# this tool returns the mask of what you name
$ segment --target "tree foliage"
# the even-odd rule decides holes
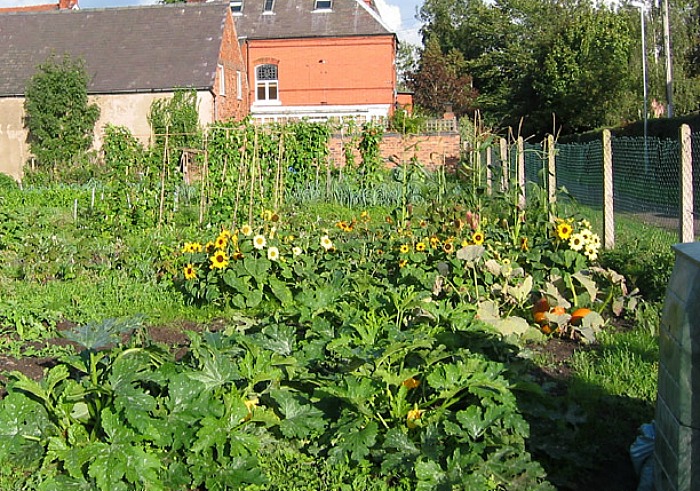
[[[470,75],[479,94],[476,105],[488,124],[497,127],[517,126],[526,134],[541,134],[552,131],[553,114],[557,123],[556,131],[571,132],[624,123],[641,118],[643,92],[640,17],[638,9],[624,2],[614,8],[584,0],[426,0],[418,15],[424,23],[423,39],[437,38],[443,54],[457,49],[464,57],[464,71]],[[700,8],[695,0],[670,0],[676,114],[681,115],[697,109],[700,92],[700,71],[697,67],[700,50]],[[659,8],[651,5],[646,10],[649,99],[665,100],[666,90],[662,22]]]
[[[466,66],[462,53],[456,49],[451,49],[447,54],[443,53],[437,38],[430,38],[427,43],[422,55],[418,69],[408,76],[407,84],[414,92],[414,100],[415,104],[426,110],[435,114],[440,114],[445,111],[446,106],[450,105],[457,116],[472,112],[477,93],[472,86],[472,80],[465,70]]]
[[[68,163],[78,155],[88,150],[92,144],[94,128],[100,114],[100,108],[95,104],[89,104],[87,86],[89,81],[84,62],[66,55],[59,60],[52,56],[45,62],[39,66],[36,73],[30,80],[25,91],[25,125],[29,133],[29,142],[31,151],[40,166],[54,166],[60,163]]]

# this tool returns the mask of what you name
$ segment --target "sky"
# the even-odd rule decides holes
[[[401,41],[413,44],[420,45],[421,41],[418,31],[420,25],[416,18],[417,8],[424,2],[421,0],[375,0],[375,1],[384,21],[391,30],[395,31]],[[159,0],[79,0],[80,7],[85,9],[90,8],[105,8],[109,7],[143,5],[157,3]],[[12,0],[12,3],[22,4],[43,3],[42,1],[32,0]]]

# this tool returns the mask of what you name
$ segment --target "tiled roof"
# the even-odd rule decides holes
[[[36,71],[36,67],[53,54],[59,57],[66,53],[84,58],[91,81],[88,87],[89,93],[146,92],[188,87],[203,89],[213,87],[228,7],[228,3],[184,4],[87,10],[0,14],[0,96],[18,96],[23,94],[27,83]]]
[[[263,13],[264,0],[243,0],[242,13],[234,17],[236,22],[236,29],[239,36],[251,39],[278,39],[303,38],[388,35],[392,32],[384,25],[376,11],[366,5],[365,0],[332,0],[332,10],[314,10],[315,0],[274,0],[273,14]]]

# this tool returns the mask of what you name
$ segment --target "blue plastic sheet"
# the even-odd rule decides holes
[[[654,452],[655,428],[653,420],[651,423],[644,424],[640,427],[638,436],[630,447],[630,455],[634,468],[639,480],[637,491],[654,491],[654,460],[653,456]]]

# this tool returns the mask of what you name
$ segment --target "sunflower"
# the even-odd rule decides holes
[[[443,251],[448,254],[450,254],[453,252],[454,252],[455,247],[453,243],[451,242],[447,242],[443,244]]]
[[[569,246],[572,250],[577,251],[581,251],[585,244],[585,239],[583,235],[579,233],[570,236],[569,242]]]
[[[484,233],[482,231],[476,230],[472,235],[472,242],[476,245],[481,245],[484,243],[485,237]]]
[[[252,233],[252,229],[249,224],[244,224],[241,228],[240,230],[242,234],[246,236],[250,236]]]
[[[218,249],[222,250],[226,248],[228,244],[228,238],[226,235],[222,234],[218,236],[214,242],[215,248]]]
[[[334,247],[332,242],[328,235],[325,235],[320,238],[320,245],[327,251],[331,250]]]
[[[191,280],[196,278],[197,277],[197,273],[195,267],[190,263],[184,267],[183,271],[185,280]]]
[[[212,253],[216,250],[216,246],[213,241],[209,241],[205,244],[204,249],[206,252],[211,254]]]
[[[232,258],[235,260],[239,260],[243,259],[244,255],[243,254],[240,250],[237,250],[233,253]]]
[[[415,248],[417,252],[423,252],[426,250],[426,246],[425,242],[421,241],[417,243],[416,242]]]
[[[264,210],[262,213],[262,217],[264,221],[271,221],[272,215],[273,217],[273,212],[270,210]]]
[[[186,242],[183,247],[182,249],[182,253],[192,253],[194,252],[192,248],[192,243],[188,242]]]
[[[229,261],[227,254],[222,250],[218,250],[210,257],[211,265],[211,269],[223,269],[228,265]]]
[[[406,266],[408,262],[404,259],[403,259],[398,262],[399,268],[402,268]]]
[[[525,252],[529,250],[528,239],[527,237],[521,237],[520,240],[520,249]]]
[[[255,249],[262,250],[266,245],[266,238],[262,235],[255,235],[253,239],[253,244]]]
[[[598,247],[592,244],[587,244],[584,249],[584,253],[589,260],[591,261],[595,261],[598,257]]]
[[[561,240],[568,240],[571,236],[573,232],[572,226],[568,222],[561,221],[556,228],[556,233],[557,237]]]
[[[439,244],[440,243],[439,239],[435,236],[431,236],[429,240],[430,241],[430,245],[432,248],[436,248]]]
[[[401,244],[400,248],[399,249],[401,254],[407,254],[410,250],[410,246],[407,244]]]
[[[203,247],[201,243],[197,242],[193,242],[191,245],[192,252],[197,253],[201,252],[203,251]]]
[[[278,260],[280,255],[279,252],[278,248],[273,246],[273,247],[268,248],[267,257],[268,259],[272,261],[276,261]]]

